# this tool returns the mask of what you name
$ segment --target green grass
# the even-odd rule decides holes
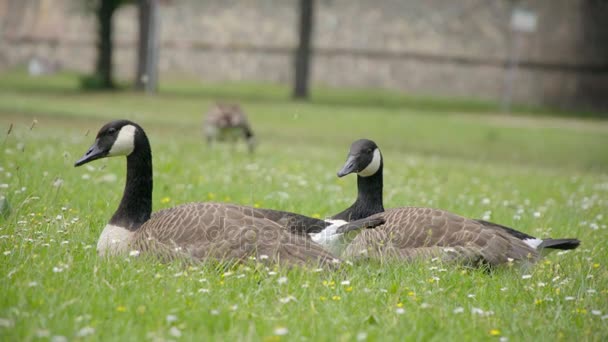
[[[606,249],[608,217],[608,125],[607,121],[528,116],[504,117],[487,112],[463,113],[459,110],[422,110],[407,105],[367,106],[349,98],[339,102],[293,103],[286,100],[287,92],[276,86],[259,86],[260,100],[253,85],[222,85],[213,97],[209,86],[200,86],[200,96],[196,96],[197,85],[176,83],[153,98],[129,92],[109,93],[79,93],[77,75],[62,75],[46,78],[0,77],[0,192],[8,198],[11,214],[0,221],[0,341],[16,341],[63,336],[69,339],[106,340],[355,340],[366,335],[367,340],[497,340],[502,336],[512,341],[605,340],[608,335],[608,253]],[[377,140],[385,157],[385,207],[412,205],[439,207],[470,217],[488,216],[492,220],[538,236],[578,237],[584,242],[578,250],[563,254],[554,253],[532,268],[505,267],[490,273],[427,261],[410,264],[356,263],[337,272],[302,270],[265,269],[251,265],[226,270],[212,265],[185,266],[178,263],[166,265],[138,258],[97,259],[94,247],[101,230],[117,206],[122,191],[125,163],[123,158],[104,159],[76,169],[72,165],[90,145],[98,128],[111,118],[133,118],[147,130],[153,148],[155,185],[153,204],[155,210],[185,202],[215,200],[287,210],[324,217],[349,206],[356,194],[354,177],[335,178],[352,140],[365,136]],[[261,144],[253,157],[225,146],[211,151],[201,142],[200,129],[204,108],[223,93],[243,100]],[[287,335],[277,336],[286,327]]]

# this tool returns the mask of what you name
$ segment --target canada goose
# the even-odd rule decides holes
[[[372,140],[362,139],[352,143],[346,162],[337,174],[339,178],[352,173],[357,173],[358,196],[352,206],[331,218],[349,221],[364,218],[383,217],[387,222],[371,231],[366,231],[356,237],[348,247],[346,254],[352,256],[366,253],[371,257],[393,257],[410,259],[421,256],[435,256],[450,260],[457,259],[467,263],[497,265],[513,260],[537,260],[542,249],[575,249],[581,242],[576,239],[539,239],[511,228],[485,221],[470,219],[439,209],[416,207],[403,207],[384,210],[382,199],[383,165],[382,155],[377,145]]]
[[[230,204],[212,203],[190,203],[152,213],[152,193],[153,185],[151,147],[144,131],[137,123],[125,120],[117,120],[104,125],[98,132],[95,142],[74,166],[79,166],[97,159],[114,156],[127,156],[126,184],[120,204],[99,238],[97,249],[99,255],[112,255],[129,253],[133,251],[155,255],[165,260],[180,258],[199,260],[211,259],[231,261],[241,261],[253,257],[267,256],[267,261],[291,265],[313,262],[324,264],[335,261],[336,257],[311,240],[307,233],[319,233],[328,225],[324,221],[318,226],[289,230],[252,208]],[[382,222],[366,219],[336,228],[332,238],[345,238],[357,232],[359,228],[375,226]],[[313,226],[313,221],[298,221]]]
[[[235,142],[242,137],[246,142],[250,153],[254,152],[255,144],[255,140],[253,132],[247,118],[247,116],[238,104],[216,103],[208,112],[204,120],[203,132],[209,145],[216,141],[224,141]]]

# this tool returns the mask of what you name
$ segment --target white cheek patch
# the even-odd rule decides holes
[[[357,173],[358,175],[362,177],[366,177],[374,175],[379,169],[381,164],[382,159],[380,151],[377,147],[373,153],[373,157],[371,162],[364,169]]]
[[[136,127],[132,125],[126,125],[121,128],[118,134],[118,136],[109,152],[108,151],[108,156],[128,155],[132,153],[134,148],[134,140],[136,129]]]

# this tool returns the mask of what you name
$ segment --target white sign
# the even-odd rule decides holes
[[[512,12],[511,21],[510,25],[513,30],[522,32],[531,33],[536,31],[537,23],[537,17],[536,13],[527,10],[515,8]]]

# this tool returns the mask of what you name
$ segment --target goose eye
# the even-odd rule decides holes
[[[117,129],[116,131],[116,128],[112,127],[108,129],[107,134],[111,135],[116,133]]]

